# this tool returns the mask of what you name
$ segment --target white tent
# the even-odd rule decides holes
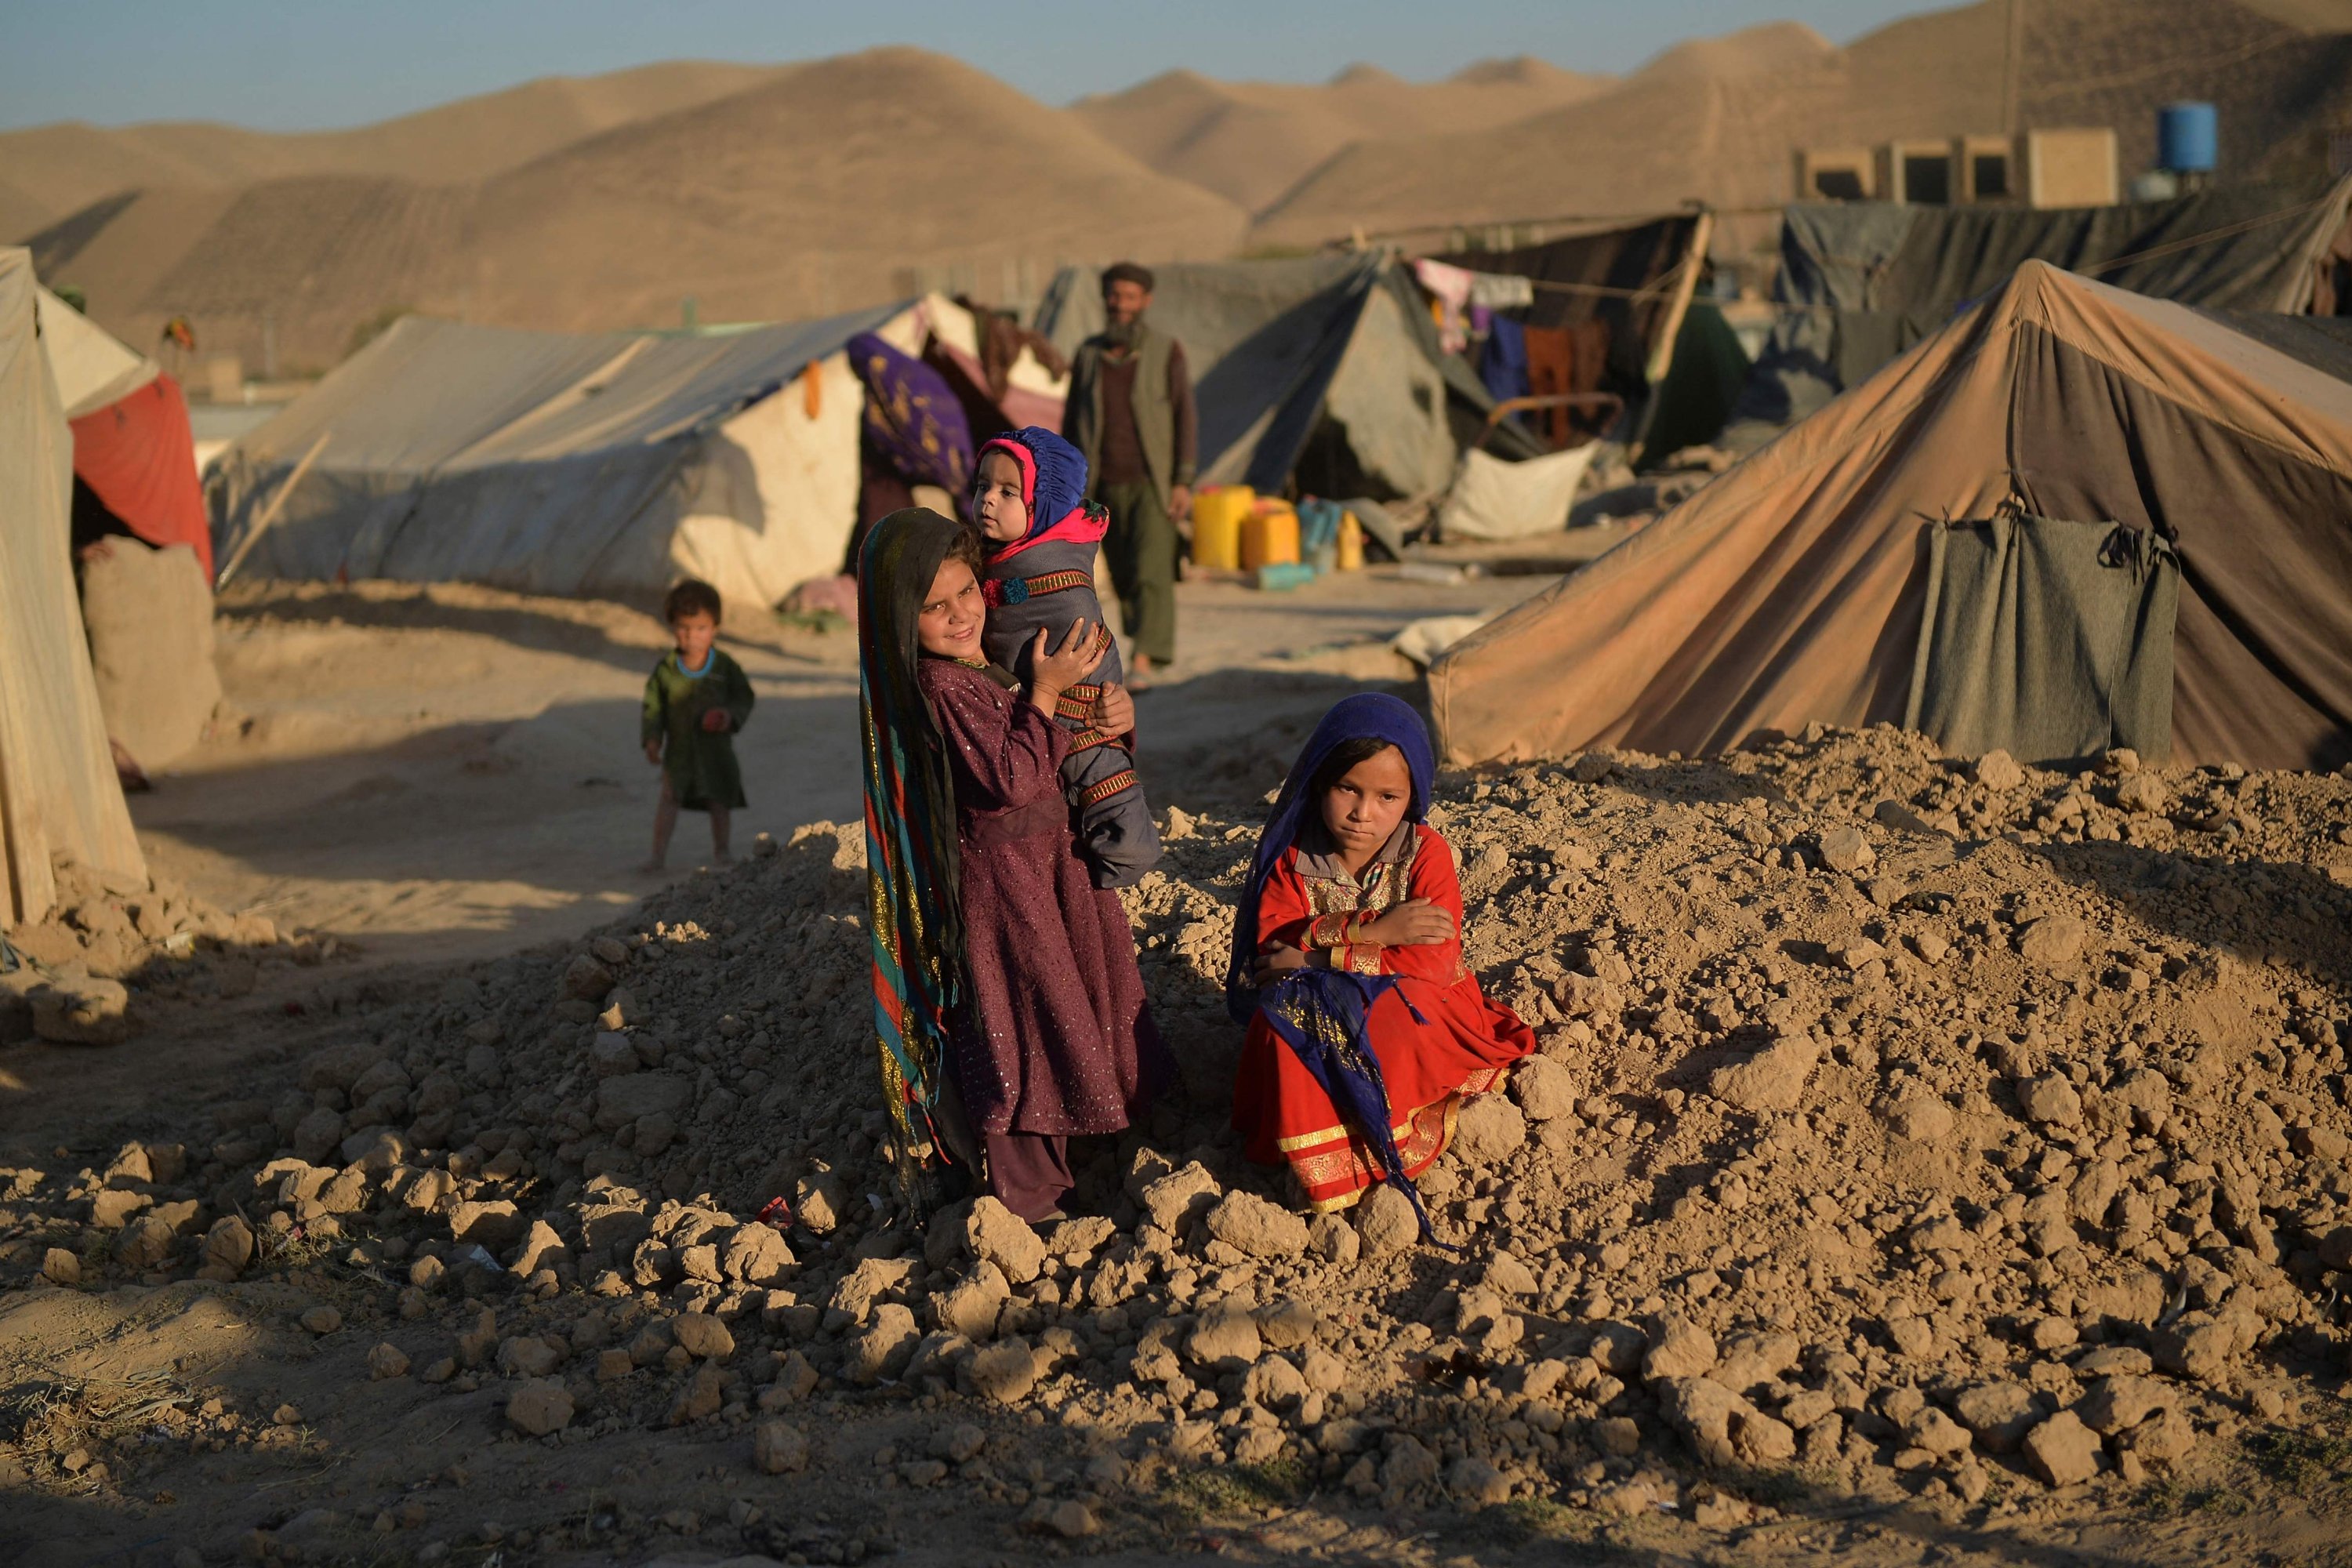
[[[11,923],[40,918],[55,900],[52,857],[67,854],[100,870],[144,880],[144,863],[113,767],[87,648],[69,556],[72,442],[59,390],[42,349],[31,257],[21,247],[0,247],[0,918]],[[94,407],[121,394],[100,384],[81,390],[106,394]]]
[[[976,342],[968,312],[937,297],[899,307],[713,336],[541,333],[409,317],[218,458],[207,485],[218,551],[247,574],[299,579],[467,580],[549,595],[656,592],[684,574],[709,580],[730,603],[775,604],[802,581],[838,573],[856,510],[863,390],[842,349],[854,335],[872,330],[910,353],[931,333],[959,348]]]
[[[69,422],[117,402],[160,374],[160,366],[152,359],[132,350],[46,288],[36,284],[36,316],[47,357]]]

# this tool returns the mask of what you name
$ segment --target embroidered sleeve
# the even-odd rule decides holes
[[[1305,941],[1308,947],[1325,949],[1339,949],[1348,945],[1352,922],[1358,919],[1359,911],[1336,911],[1317,916],[1308,922]]]

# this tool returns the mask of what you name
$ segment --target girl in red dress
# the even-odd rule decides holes
[[[1393,1180],[1421,1209],[1412,1181],[1444,1151],[1462,1096],[1498,1089],[1509,1065],[1536,1048],[1534,1035],[1509,1009],[1486,997],[1461,958],[1462,905],[1454,855],[1444,837],[1425,823],[1433,777],[1433,753],[1420,717],[1396,698],[1367,693],[1345,700],[1328,712],[1293,766],[1262,837],[1238,916],[1227,994],[1235,1015],[1251,1026],[1237,1077],[1234,1122],[1254,1161],[1287,1163],[1318,1211],[1349,1206],[1375,1181]]]

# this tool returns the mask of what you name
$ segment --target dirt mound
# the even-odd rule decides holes
[[[1608,79],[1573,73],[1524,57],[1479,63],[1444,81],[1413,85],[1372,66],[1352,66],[1324,86],[1216,81],[1185,70],[1170,71],[1118,93],[1087,97],[1068,112],[1108,141],[1157,170],[1213,192],[1253,212],[1263,210],[1340,150],[1369,139],[1444,134],[1500,126],[1591,95],[1605,88]]]
[[[2352,1120],[2342,1097],[2352,994],[2352,778],[2144,769],[2126,752],[2074,776],[1938,755],[1917,737],[1886,730],[1810,734],[1703,763],[1608,753],[1444,781],[1436,817],[1463,861],[1470,964],[1540,1030],[1544,1054],[1462,1113],[1455,1147],[1421,1184],[1453,1253],[1416,1247],[1392,1194],[1303,1224],[1224,1130],[1236,1038],[1215,985],[1255,825],[1171,814],[1167,867],[1129,896],[1153,1005],[1187,1071],[1183,1093],[1086,1167],[1087,1216],[1034,1234],[986,1202],[913,1234],[892,1215],[867,1026],[860,836],[821,826],[671,891],[591,940],[420,981],[331,985],[319,1001],[332,1023],[268,1091],[203,1109],[77,1173],[31,1159],[15,1174],[11,1283],[297,1276],[332,1294],[354,1378],[419,1379],[545,1443],[734,1432],[763,1472],[827,1467],[832,1489],[952,1484],[1012,1527],[1136,1545],[1162,1540],[1159,1503],[1201,1463],[1242,1465],[1273,1501],[1312,1485],[1391,1511],[1513,1503],[1598,1521],[1670,1511],[1705,1532],[1803,1517],[1829,1492],[1929,1506],[1964,1528],[2012,1532],[2052,1519],[2237,1488],[2271,1510],[2336,1506],[2263,1458],[2336,1452],[2330,1389],[2347,1368],[2340,1297],[2352,1259]],[[31,1436],[5,1450],[37,1489],[153,1486],[133,1447]],[[929,1415],[870,1461],[843,1426],[911,1398]],[[762,1550],[821,1550],[740,1510],[715,1539]],[[590,1532],[589,1522],[509,1498],[503,1529]],[[601,1545],[667,1540],[675,1521],[627,1510]],[[304,1531],[397,1528],[396,1495]],[[194,1423],[199,1443],[259,1441],[234,1409]],[[1024,1415],[1070,1438],[993,1437]]]
[[[9,962],[0,972],[0,1047],[45,1040],[66,1046],[113,1046],[129,1039],[161,1014],[250,995],[268,970],[316,965],[340,952],[336,938],[314,939],[279,925],[259,910],[224,912],[161,873],[142,882],[105,874],[65,856],[55,861],[57,903],[41,921],[22,922],[4,931]]]
[[[775,74],[780,68],[694,61],[676,61],[587,78],[548,78],[352,130],[276,134],[208,122],[173,122],[103,128],[77,122],[0,132],[0,165],[8,166],[30,213],[0,205],[0,239],[14,240],[110,195],[159,187],[234,186],[303,174],[378,175],[431,184],[469,182],[514,167],[586,136],[743,90]]]
[[[1837,50],[1791,24],[1679,47],[1611,90],[1510,125],[1481,132],[1367,142],[1338,154],[1262,216],[1253,237],[1260,243],[1304,244],[1346,233],[1531,216],[1655,211],[1689,198],[1734,208],[1786,201],[1791,148],[1956,135],[1988,129],[1988,106],[2002,102],[2009,9],[1997,0],[1895,22]],[[2224,154],[2231,176],[2326,172],[2311,129],[2352,105],[2352,37],[2319,40],[2226,0],[2066,0],[2026,12],[2021,88],[2025,125],[2113,124],[2126,172],[2152,162],[2155,107],[2183,96],[2214,100],[2233,131]]]
[[[799,320],[906,298],[940,281],[1008,298],[1035,289],[1062,260],[1227,256],[1237,246],[1244,218],[1223,200],[1150,170],[1053,111],[965,67],[914,49],[887,49],[777,70],[750,90],[595,135],[478,184],[435,184],[367,174],[305,175],[227,191],[153,190],[57,226],[32,243],[44,277],[86,289],[93,315],[130,342],[150,342],[170,314],[192,314],[206,345],[259,363],[267,333],[284,369],[324,369],[347,353],[354,330],[394,307],[510,325],[572,331],[670,324],[690,294],[706,320]]]

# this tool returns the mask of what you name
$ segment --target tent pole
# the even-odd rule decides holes
[[[1675,341],[1694,295],[1710,243],[1715,216],[1711,209],[1701,209],[1695,222],[1688,248],[1682,263],[1683,275],[1673,292],[1658,334],[1653,343],[1645,372],[1648,389],[1627,456],[1628,464],[1636,464],[1643,456],[1650,425],[1658,403],[1658,393],[1671,369]]]
[[[258,541],[271,525],[298,484],[331,439],[331,430],[320,434],[256,521],[229,560],[215,575],[215,588],[226,586]]]

